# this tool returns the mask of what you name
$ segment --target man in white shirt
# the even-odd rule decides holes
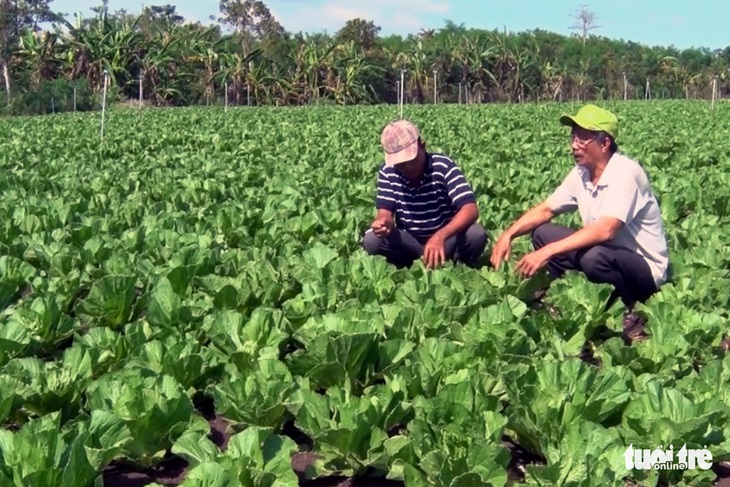
[[[623,322],[625,336],[632,340],[645,338],[643,317],[633,311],[636,302],[644,302],[668,280],[669,258],[660,210],[646,173],[637,162],[619,153],[616,143],[619,122],[613,113],[593,105],[585,105],[575,116],[561,116],[560,123],[571,127],[571,146],[575,165],[559,187],[543,202],[528,211],[498,238],[492,253],[491,264],[498,269],[501,261],[509,259],[512,239],[530,232],[535,250],[518,261],[516,269],[525,277],[530,277],[546,265],[552,278],[559,278],[568,270],[582,271],[590,282],[609,283],[615,288],[607,307],[619,296],[627,308]],[[583,225],[583,229],[577,230],[548,223],[557,214],[579,210]]]

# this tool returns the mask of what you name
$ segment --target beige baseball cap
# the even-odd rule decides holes
[[[415,159],[418,153],[418,141],[420,137],[419,131],[415,124],[407,120],[398,120],[387,125],[384,129],[381,135],[381,144],[385,153],[385,166],[392,166]]]

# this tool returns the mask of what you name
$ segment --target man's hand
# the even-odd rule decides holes
[[[498,239],[492,252],[490,260],[491,263],[496,270],[498,270],[500,266],[502,261],[506,261],[510,258],[511,250],[511,239],[508,234],[503,233]]]
[[[445,241],[437,232],[427,241],[424,247],[422,259],[428,269],[432,269],[444,264],[446,261],[445,249],[444,247]]]
[[[374,233],[377,237],[384,237],[388,236],[391,232],[394,226],[392,220],[387,218],[376,218],[371,225]]]
[[[527,278],[531,277],[541,269],[546,266],[550,258],[542,249],[540,249],[524,256],[518,263],[516,267],[517,272],[521,274],[523,278]]]

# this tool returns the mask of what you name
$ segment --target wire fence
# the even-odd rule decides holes
[[[728,98],[727,89],[720,84],[718,75],[714,77],[710,85],[688,85],[681,89],[675,87],[670,90],[661,85],[656,88],[650,77],[642,84],[631,83],[624,72],[623,86],[609,90],[588,84],[577,86],[542,86],[540,94],[525,92],[504,94],[492,87],[485,87],[472,83],[457,83],[439,82],[438,73],[434,71],[427,83],[417,84],[409,78],[406,70],[400,70],[395,81],[395,94],[381,103],[399,105],[399,116],[403,116],[403,106],[414,104],[449,104],[470,105],[488,103],[564,102],[651,100],[677,99],[706,100],[713,104]],[[136,97],[123,96],[119,88],[108,85],[109,79],[102,86],[102,90],[92,90],[86,80],[48,80],[33,88],[17,93],[9,100],[4,91],[0,88],[0,115],[37,115],[73,112],[102,111],[107,108],[143,108],[168,105],[158,103],[140,78],[135,83]],[[225,82],[218,90],[197,103],[192,103],[187,106],[221,106],[227,111],[230,107],[247,106],[361,104],[351,100],[347,104],[330,97],[311,96],[304,103],[278,99],[274,96],[262,96],[248,85],[235,90],[232,83]]]

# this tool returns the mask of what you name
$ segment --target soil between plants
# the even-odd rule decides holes
[[[108,487],[143,487],[153,483],[171,487],[181,485],[190,469],[187,461],[169,453],[160,464],[150,469],[135,468],[121,462],[114,462],[103,471],[103,486]],[[292,456],[292,466],[299,479],[299,485],[310,487],[405,487],[403,482],[371,477],[351,478],[340,476],[335,476],[313,479],[306,479],[305,471],[317,458],[312,450],[313,444],[310,438],[289,421],[282,426],[281,434],[289,437],[300,447],[300,451]],[[195,409],[208,421],[211,431],[208,438],[222,450],[226,449],[231,433],[228,429],[229,421],[215,412],[212,399],[203,396],[194,398]],[[508,486],[517,486],[524,481],[527,466],[533,464],[544,464],[545,460],[532,454],[506,435],[501,442],[511,452],[511,460],[508,467]],[[712,470],[718,476],[713,484],[717,487],[730,487],[730,462],[714,464]],[[627,487],[640,487],[637,483],[627,482]]]

